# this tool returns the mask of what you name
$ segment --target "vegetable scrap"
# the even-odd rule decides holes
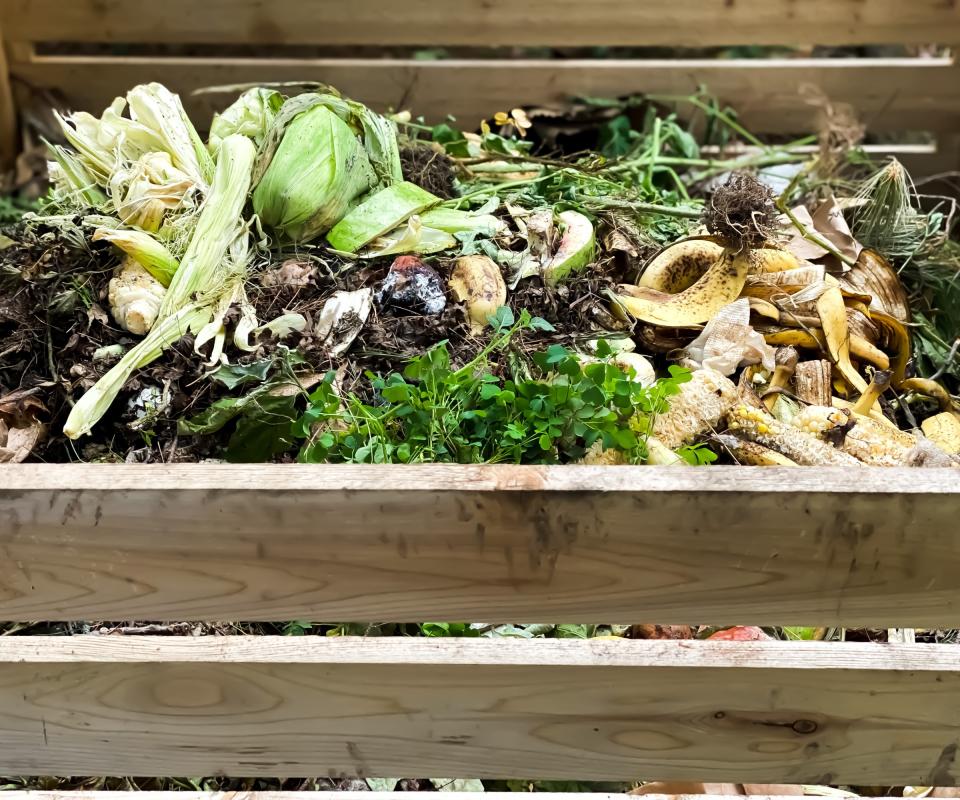
[[[603,110],[576,139],[593,143],[568,153],[555,135],[562,113],[498,112],[472,133],[446,123],[430,127],[407,112],[384,116],[327,88],[288,96],[272,87],[251,88],[211,120],[190,120],[178,95],[155,83],[135,87],[97,117],[85,112],[58,115],[63,142],[50,144],[50,191],[40,208],[4,230],[0,259],[0,461],[167,461],[598,464],[959,467],[960,463],[960,245],[954,235],[955,201],[921,194],[898,161],[872,162],[855,143],[811,152],[809,139],[767,146],[744,130],[731,111],[696,97],[710,125],[681,120],[675,109],[683,97],[581,102]]]

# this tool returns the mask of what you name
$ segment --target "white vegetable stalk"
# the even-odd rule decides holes
[[[125,330],[136,335],[146,335],[156,321],[165,291],[163,285],[158,281],[141,265],[128,256],[109,284],[108,300],[114,320]]]
[[[197,332],[210,323],[223,294],[235,289],[236,266],[228,256],[240,236],[247,235],[242,213],[249,192],[256,150],[249,138],[233,134],[223,141],[211,189],[202,208],[189,246],[163,300],[156,323],[145,338],[125,355],[73,408],[64,429],[65,436],[75,439],[89,432],[105,413],[132,373],[158,358],[162,352],[189,332]]]

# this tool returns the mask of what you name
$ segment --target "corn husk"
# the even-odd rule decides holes
[[[451,234],[471,234],[492,237],[506,232],[508,227],[506,223],[491,213],[475,212],[439,207],[428,210],[421,214],[421,221],[425,226]]]
[[[180,264],[166,247],[153,236],[143,231],[123,229],[97,228],[92,237],[92,241],[109,241],[133,259],[165,287],[169,286]]]
[[[167,213],[194,206],[193,195],[197,187],[195,180],[189,175],[173,165],[170,154],[166,152],[147,153],[127,167],[116,170],[109,180],[109,191],[119,218],[124,224],[153,232],[159,230]]]
[[[309,241],[326,232],[344,217],[353,203],[369,190],[384,188],[402,180],[395,129],[392,123],[361,105],[332,95],[304,94],[286,101],[267,132],[254,175],[254,210],[264,224],[284,239],[300,242]]]
[[[197,333],[209,324],[224,294],[234,291],[238,279],[236,262],[228,256],[238,240],[249,236],[242,215],[248,195],[256,152],[251,140],[239,135],[227,137],[223,142],[212,186],[200,212],[195,230],[183,259],[166,292],[155,323],[145,338],[133,348],[87,392],[80,399],[72,409],[64,428],[64,434],[73,440],[89,432],[102,417],[133,372],[157,359],[165,349],[190,332]]]
[[[410,182],[402,181],[369,195],[362,203],[354,208],[327,233],[327,240],[334,249],[344,252],[354,253],[373,240],[401,225],[411,217],[440,202],[440,198]]]
[[[208,147],[212,153],[217,154],[223,141],[228,135],[239,134],[248,137],[259,147],[263,142],[270,127],[284,103],[284,97],[277,90],[261,87],[256,87],[245,92],[230,106],[222,112],[215,114],[210,129]]]
[[[92,208],[101,209],[108,203],[108,197],[98,184],[97,179],[88,167],[85,161],[75,153],[59,145],[53,145],[45,141],[53,158],[47,165],[49,178],[54,199],[71,207],[81,209]]]
[[[213,173],[213,162],[186,113],[179,98],[157,82],[134,87],[124,98],[116,98],[99,119],[83,111],[64,117],[56,115],[66,139],[75,149],[89,170],[105,185],[116,170],[150,153],[166,152],[175,167],[188,175],[198,185],[205,186]],[[129,108],[129,117],[123,116]]]
[[[419,215],[411,216],[406,224],[374,240],[368,249],[361,253],[361,258],[374,258],[383,256],[409,253],[430,254],[451,248],[457,244],[457,240],[448,233],[422,225]]]

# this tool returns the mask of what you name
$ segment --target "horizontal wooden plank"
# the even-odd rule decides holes
[[[0,23],[10,38],[55,41],[81,41],[384,45],[542,45],[546,46],[609,45],[831,44],[960,42],[960,8],[954,3],[941,0],[758,0],[676,0],[667,4],[613,0],[525,0],[519,3],[507,0],[406,0],[401,4],[384,0],[255,0],[168,0],[162,3],[140,0],[1,0]]]
[[[173,466],[6,465],[0,473],[0,620],[205,619],[355,621],[408,621],[425,620],[796,624],[952,627],[960,616],[960,538],[954,534],[960,511],[960,483],[952,470],[723,468],[438,466]]]
[[[136,638],[86,636],[0,639],[0,774],[255,775],[456,775],[465,777],[602,780],[664,779],[751,782],[952,785],[956,780],[954,763],[960,736],[960,648],[948,646],[698,642],[350,639],[268,637]]]
[[[121,58],[64,56],[37,56],[32,62],[11,64],[12,76],[33,86],[59,90],[73,108],[97,112],[136,83],[160,79],[172,89],[185,95],[203,87],[255,82],[312,80],[326,82],[379,110],[410,109],[436,122],[451,114],[472,129],[498,111],[515,106],[560,103],[572,96],[612,97],[640,93],[688,95],[703,86],[737,110],[746,126],[760,133],[806,132],[815,127],[816,112],[801,96],[802,86],[818,86],[832,101],[853,103],[873,130],[955,130],[960,128],[960,83],[949,59],[689,60],[479,60],[420,61],[414,60],[345,59],[312,60],[296,59]],[[200,127],[233,98],[220,93],[186,98],[189,111]]]

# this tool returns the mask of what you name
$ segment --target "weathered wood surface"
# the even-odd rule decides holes
[[[949,58],[710,60],[462,60],[424,61],[401,59],[242,59],[57,56],[38,56],[10,65],[15,78],[37,87],[58,89],[72,107],[97,113],[136,83],[163,78],[165,85],[183,95],[190,115],[201,124],[234,98],[228,94],[188,95],[203,87],[262,82],[317,81],[328,83],[380,111],[410,109],[436,123],[451,114],[471,129],[496,112],[520,105],[556,104],[577,96],[613,97],[641,93],[687,96],[702,86],[735,109],[746,126],[759,133],[805,133],[816,127],[815,111],[800,92],[804,86],[817,86],[831,101],[852,103],[873,130],[954,131],[960,128],[960,86]]]
[[[953,785],[960,728],[960,649],[946,646],[654,641],[331,639],[312,637],[88,637],[0,638],[0,774],[259,775],[456,775],[465,777],[602,780],[659,779],[877,785]]]
[[[1,0],[0,19],[12,38],[40,41],[167,42],[339,45],[542,45],[546,46],[623,45],[706,46],[728,44],[859,44],[960,42],[960,9],[955,3],[938,0],[721,0],[676,0],[667,4],[643,0],[525,0],[519,3],[508,0],[410,0],[400,3],[377,0],[204,0],[168,0],[162,3],[145,0]]]
[[[860,625],[887,627],[953,626],[960,615],[960,535],[960,480],[950,470],[725,468],[433,466],[160,466],[8,465],[0,469],[0,620],[163,619],[206,619],[356,621],[476,620],[480,621]]]

